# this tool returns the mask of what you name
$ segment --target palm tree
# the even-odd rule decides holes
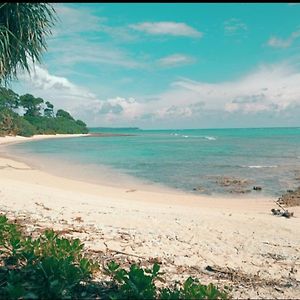
[[[51,28],[54,24],[56,20],[56,14],[52,5],[45,3],[0,3],[0,84],[5,84],[9,81],[17,78],[17,71],[19,68],[28,72],[30,72],[30,62],[40,62],[42,52],[47,49],[46,41],[46,37],[51,34]]]

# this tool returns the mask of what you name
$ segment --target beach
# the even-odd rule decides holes
[[[274,197],[259,196],[248,198],[196,195],[168,190],[157,191],[145,190],[136,185],[125,188],[101,185],[53,175],[22,162],[22,156],[16,160],[9,157],[9,149],[6,144],[46,138],[65,138],[71,135],[58,135],[56,136],[38,136],[30,138],[14,137],[0,138],[0,146],[5,154],[0,157],[0,187],[1,211],[12,216],[34,220],[29,226],[43,228],[50,227],[75,237],[79,237],[85,244],[86,249],[99,253],[113,252],[127,255],[133,259],[148,259],[158,258],[162,263],[162,269],[172,272],[172,279],[185,279],[190,275],[200,278],[204,282],[214,282],[233,286],[232,294],[234,298],[300,298],[300,206],[288,208],[295,213],[290,219],[272,215],[271,208],[277,208]],[[236,271],[236,278],[223,276],[216,270]],[[241,281],[243,276],[251,281]]]

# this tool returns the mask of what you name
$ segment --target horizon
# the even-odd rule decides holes
[[[44,53],[42,65],[36,64],[31,76],[21,73],[18,80],[12,83],[13,89],[20,93],[31,93],[49,101],[87,123],[89,127],[142,127],[146,129],[172,128],[176,127],[189,128],[251,128],[255,126],[262,127],[299,127],[300,101],[300,56],[298,52],[300,45],[300,5],[289,3],[187,3],[133,3],[129,4],[117,3],[56,3],[54,6],[60,20],[53,28],[53,34],[48,39],[48,50]]]
[[[147,129],[134,126],[130,127],[112,127],[94,126],[86,126],[90,129],[132,129],[149,131],[154,130],[160,131],[161,130],[214,130],[225,129],[223,130],[230,129],[276,129],[280,128],[289,129],[300,129],[300,126],[282,126],[258,127],[225,127],[205,128],[154,128],[147,128]]]

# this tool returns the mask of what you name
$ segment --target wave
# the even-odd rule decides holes
[[[275,165],[257,165],[243,166],[245,165],[241,166],[244,168],[276,168],[279,166]]]
[[[216,140],[216,138],[212,136],[204,136],[205,139],[210,140]]]
[[[177,136],[185,138],[199,138],[213,141],[216,140],[217,140],[217,138],[213,136],[206,136],[194,135],[188,136],[190,135],[186,135],[175,133],[170,133],[171,136],[176,136],[177,138]]]

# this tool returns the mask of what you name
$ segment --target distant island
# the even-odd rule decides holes
[[[19,95],[10,89],[2,87],[0,87],[0,136],[13,135],[19,135],[28,137],[37,134],[84,134],[89,132],[86,124],[80,120],[75,120],[70,113],[62,109],[58,109],[55,113],[53,104],[39,97],[36,97],[30,94]]]

